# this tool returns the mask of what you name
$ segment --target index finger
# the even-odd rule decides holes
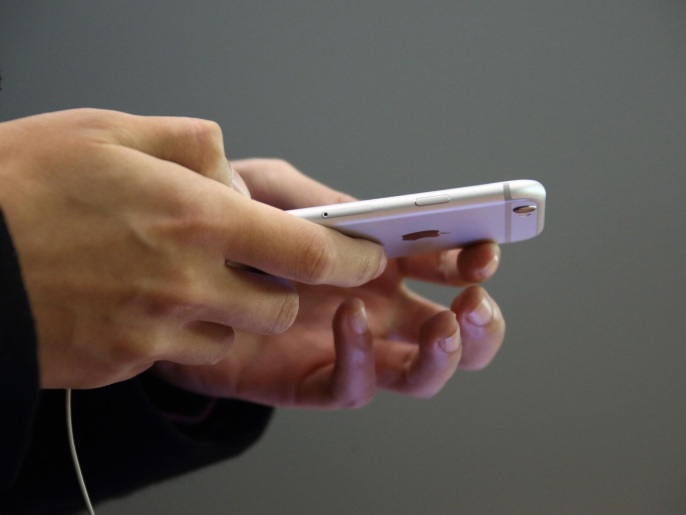
[[[308,284],[324,284],[347,287],[359,286],[377,277],[384,271],[387,261],[381,246],[370,241],[348,237],[314,223],[303,220],[273,207],[248,199],[231,190],[222,191],[230,203],[224,212],[228,215],[223,222],[226,259],[253,267],[270,274]]]

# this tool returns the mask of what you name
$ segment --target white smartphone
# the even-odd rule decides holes
[[[480,241],[494,241],[498,243],[507,243],[525,240],[536,236],[543,230],[546,193],[544,187],[538,182],[530,180],[515,180],[504,182],[330,205],[291,210],[287,212],[302,218],[334,229],[350,236],[364,238],[380,243],[385,249],[387,256],[391,258],[461,247]]]

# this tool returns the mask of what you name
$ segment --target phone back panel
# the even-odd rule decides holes
[[[535,181],[520,180],[446,190],[295,210],[290,213],[335,229],[347,235],[368,239],[382,243],[389,258],[461,247],[479,241],[494,241],[500,243],[508,243],[532,238],[542,231],[544,219],[545,189]]]

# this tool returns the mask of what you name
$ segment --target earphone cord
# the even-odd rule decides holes
[[[95,515],[88,493],[80,466],[76,450],[75,441],[73,432],[71,400],[72,396],[72,392],[71,389],[66,389],[66,408],[67,428],[72,459],[81,491],[89,514],[91,515]]]

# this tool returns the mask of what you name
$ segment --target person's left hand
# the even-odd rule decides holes
[[[155,373],[173,384],[206,395],[235,398],[276,406],[323,408],[359,407],[371,401],[379,387],[416,397],[429,397],[440,391],[457,369],[479,369],[487,365],[494,357],[504,338],[505,322],[497,305],[483,289],[475,284],[490,278],[497,268],[500,254],[497,244],[482,243],[463,249],[390,260],[385,272],[378,278],[360,287],[352,288],[298,284],[300,307],[295,323],[283,334],[265,335],[238,332],[227,357],[215,365],[193,366],[164,362],[156,364]],[[284,209],[289,209],[354,200],[308,178],[283,161],[254,159],[233,162],[234,169],[243,177],[254,199]],[[449,310],[410,291],[403,282],[406,277],[465,288],[453,301]]]

